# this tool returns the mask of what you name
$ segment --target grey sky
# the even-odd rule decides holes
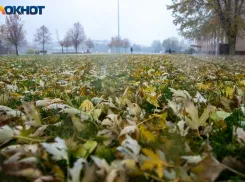
[[[32,16],[28,15],[23,15],[22,17],[25,22],[25,26],[28,34],[27,37],[28,41],[33,41],[33,35],[38,27],[44,24],[47,25],[52,33],[53,40],[56,41],[56,31],[57,29],[61,38],[62,38],[66,31],[71,27],[74,22],[79,21],[84,27],[87,37],[98,40],[104,40],[117,35],[117,0],[34,0],[1,0],[0,4],[5,6],[8,5],[43,5],[47,7],[43,10],[43,15],[36,15]],[[175,25],[172,24],[173,19],[170,11],[167,11],[166,4],[170,4],[171,0],[120,0],[121,34],[122,37],[127,37],[134,43],[146,45],[150,45],[154,39],[158,39],[162,40],[169,37],[178,35]],[[3,22],[4,16],[0,14],[0,21]]]

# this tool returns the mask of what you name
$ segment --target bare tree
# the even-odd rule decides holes
[[[120,46],[121,43],[120,43],[120,40],[118,40],[118,38],[117,37],[111,37],[111,40],[110,43],[108,45],[111,49],[116,48],[117,46]],[[120,44],[118,45],[118,43]],[[119,42],[118,41],[119,41]]]
[[[37,30],[36,34],[34,36],[35,40],[34,38],[35,42],[36,42],[41,44],[43,48],[42,50],[44,54],[45,46],[45,45],[51,41],[51,34],[48,29],[44,24],[43,26],[42,26],[38,29]]]
[[[117,46],[116,45],[115,38],[113,37],[111,37],[111,40],[108,44],[108,46],[111,50],[112,52],[113,47]]]
[[[94,48],[94,44],[92,40],[89,38],[86,42],[86,47],[87,45],[89,52],[91,48]]]
[[[152,44],[152,48],[154,49],[154,53],[159,53],[162,49],[162,45],[160,40],[154,40]]]
[[[68,52],[68,48],[72,46],[71,38],[69,34],[69,32],[67,32],[64,38],[64,47],[66,48],[66,52]]]
[[[4,25],[0,25],[0,36],[1,44],[3,40],[4,26]]]
[[[63,51],[64,45],[64,39],[62,40],[60,40],[58,31],[56,31],[56,34],[58,42],[62,49],[62,54],[64,53],[64,49]]]
[[[128,48],[130,47],[130,43],[129,39],[125,38],[126,39],[122,40],[123,46],[125,50],[125,54],[127,49]]]
[[[24,24],[19,15],[9,15],[11,16],[6,16],[5,24],[1,27],[1,39],[7,44],[12,45],[15,47],[16,55],[19,55],[18,48],[18,46],[22,45],[26,43],[25,36]]]
[[[64,40],[60,40],[59,43],[59,44],[62,48],[62,55],[64,53],[64,49],[63,51],[64,45]]]
[[[75,24],[74,22],[73,28],[68,32],[70,33],[68,33],[71,40],[71,42],[74,47],[76,51],[76,54],[79,46],[79,45],[85,41],[86,37],[83,26],[78,22],[76,22]]]

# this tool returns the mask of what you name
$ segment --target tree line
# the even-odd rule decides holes
[[[128,40],[130,39],[118,37],[116,36],[117,37],[112,37],[108,45],[111,49],[116,48],[120,48],[118,49],[123,48],[125,49],[125,54],[126,52],[126,51],[131,45],[130,41]]]
[[[16,55],[19,55],[19,47],[25,44],[26,44],[26,32],[24,28],[24,24],[20,16],[18,15],[9,15],[11,16],[6,16],[5,23],[6,24],[0,25],[0,39],[7,45],[9,45],[14,46]],[[78,22],[77,22],[73,24],[73,27],[68,30],[65,36],[61,39],[57,35],[59,45],[60,45],[62,49],[62,53],[64,53],[64,48],[68,49],[69,47],[73,46],[75,50],[76,54],[78,51],[78,47],[83,43],[85,43],[89,50],[94,47],[94,45],[91,39],[86,39],[86,37],[83,26]],[[52,41],[51,34],[47,26],[43,25],[37,29],[35,34],[34,37],[34,41],[39,44],[42,45],[42,51],[44,54],[46,46]]]
[[[176,37],[170,37],[166,39],[165,38],[162,42],[159,40],[154,40],[151,45],[154,53],[158,53],[164,50],[164,51],[168,51],[170,50],[176,52],[188,52],[189,47],[187,43],[183,40],[180,40]]]
[[[24,23],[19,15],[9,15],[11,16],[6,16],[5,23],[6,24],[0,25],[0,40],[6,45],[10,46],[14,46],[16,55],[19,55],[19,47],[27,43],[26,38],[26,32],[24,28]],[[60,33],[56,32],[57,40],[58,43],[61,47],[62,55],[65,51],[68,52],[68,47],[74,47],[76,53],[78,53],[78,48],[81,44],[85,44],[88,48],[87,53],[95,46],[91,38],[87,38],[83,26],[77,21],[66,33],[64,37],[60,38],[59,34]],[[34,41],[42,46],[41,53],[46,53],[46,46],[52,42],[51,33],[47,26],[43,25],[37,29],[34,35]],[[121,39],[123,38],[112,37],[110,43],[107,45],[112,49],[115,47],[124,48],[126,53],[126,49],[130,47],[130,42],[128,38]]]

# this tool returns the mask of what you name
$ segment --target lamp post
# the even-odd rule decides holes
[[[118,32],[117,45],[118,53],[120,54],[119,40],[120,38],[120,4],[119,0],[118,1]]]

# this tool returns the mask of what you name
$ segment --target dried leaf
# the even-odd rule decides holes
[[[31,125],[37,127],[37,126],[41,126],[42,124],[41,119],[38,112],[35,107],[33,103],[25,103],[27,102],[23,103],[23,106],[26,113],[30,119],[30,121]]]
[[[202,160],[202,161],[192,168],[191,167],[191,171],[195,173],[198,177],[198,181],[202,182],[211,181],[209,182],[214,182],[220,174],[221,172],[225,170],[225,167],[218,162],[213,156],[209,155]]]
[[[82,158],[79,159],[74,163],[73,168],[71,168],[69,169],[70,179],[68,179],[68,182],[79,182],[81,181],[80,178],[81,171],[83,168],[84,163],[86,163],[86,160]]]
[[[81,105],[80,108],[82,111],[86,112],[90,112],[94,107],[92,102],[88,100],[84,100]]]
[[[155,171],[160,179],[161,177],[162,179],[164,172],[164,168],[168,166],[168,163],[160,158],[159,152],[158,154],[155,154],[152,150],[148,149],[142,149],[142,152],[150,159],[146,159],[143,163],[141,167],[141,170],[146,171]]]
[[[85,129],[86,126],[85,125],[80,118],[75,117],[77,116],[72,116],[72,122],[74,126],[77,130],[79,132],[80,132]]]
[[[237,141],[241,144],[245,145],[245,130],[242,128],[234,128],[234,132],[233,130],[234,136],[237,136]]]
[[[148,131],[145,127],[146,126],[140,125],[139,129],[140,131],[141,136],[147,141],[151,141],[149,142],[153,141],[152,142],[156,141],[156,138],[152,132]]]
[[[42,145],[48,153],[52,154],[52,159],[57,161],[60,160],[64,159],[68,161],[67,147],[64,140],[59,138],[58,136],[56,139],[55,137],[55,143],[50,143],[52,144],[46,143],[42,143]]]
[[[204,159],[199,155],[197,156],[181,156],[181,158],[186,160],[188,162],[186,163],[192,164],[196,164],[202,161]]]
[[[0,128],[0,145],[5,143],[9,141],[13,138],[14,134],[13,128],[12,130],[8,125],[6,125],[1,127]]]
[[[20,117],[25,115],[21,112],[17,110],[14,110],[8,107],[0,105],[0,115],[6,115],[12,117]]]
[[[83,157],[85,159],[94,151],[98,144],[96,141],[89,141],[91,140],[88,141],[79,148],[77,152],[76,150],[75,156],[76,154],[76,157]]]
[[[199,119],[198,112],[198,110],[193,103],[194,102],[188,102],[186,105],[185,109],[188,114],[188,117],[185,117],[186,124],[187,123],[190,127],[191,129],[196,130],[201,126],[206,126],[207,124],[206,122],[208,118],[209,118],[212,111],[212,107],[209,105],[204,109],[203,113]]]

